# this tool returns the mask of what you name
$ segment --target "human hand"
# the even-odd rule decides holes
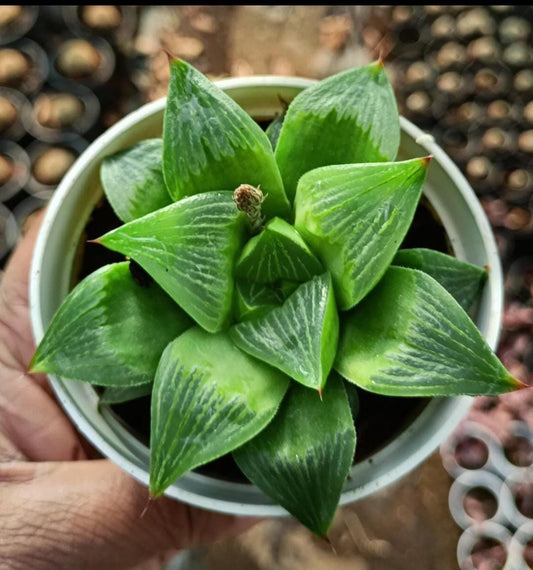
[[[178,549],[214,541],[247,529],[255,521],[203,511],[166,498],[148,503],[148,490],[108,460],[88,460],[92,450],[76,431],[56,402],[45,376],[28,374],[27,369],[35,348],[30,325],[28,294],[30,262],[43,213],[35,218],[8,264],[0,288],[0,568],[43,570],[53,569],[116,570],[124,569],[149,570],[157,568]]]

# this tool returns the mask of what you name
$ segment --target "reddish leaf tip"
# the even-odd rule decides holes
[[[327,544],[335,555],[338,555],[335,547],[332,542],[330,537],[329,537],[327,531],[326,533],[316,535],[320,538]]]
[[[93,239],[89,240],[88,239],[86,243],[93,243],[97,244],[102,245],[101,237]]]
[[[169,63],[171,63],[177,59],[168,49],[164,48],[162,48],[162,50],[166,55],[168,59]]]
[[[420,159],[424,166],[427,166],[433,158],[433,155],[429,155]]]
[[[511,377],[511,381],[513,386],[513,391],[520,390],[529,388],[533,387],[529,385],[514,377]]]
[[[321,401],[323,401],[322,390],[321,386],[319,389],[318,387],[318,393]]]
[[[381,49],[379,53],[378,59],[376,63],[376,66],[379,68],[383,68],[385,67],[384,63],[384,59],[385,57],[383,49]]]

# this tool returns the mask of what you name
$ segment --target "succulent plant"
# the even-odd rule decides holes
[[[151,393],[150,492],[156,497],[184,473],[231,452],[245,476],[315,533],[326,535],[354,459],[357,421],[353,385],[379,394],[398,396],[435,396],[497,394],[524,386],[504,369],[468,315],[487,277],[484,269],[429,249],[398,250],[413,221],[429,163],[429,157],[395,162],[400,140],[399,119],[394,95],[381,62],[334,75],[301,92],[265,131],[225,93],[187,63],[173,59],[162,139],[145,140],[104,160],[100,178],[109,203],[124,224],[96,240],[130,260],[102,267],[79,283],[61,304],[34,356],[30,369],[105,387],[103,402],[124,401]],[[134,278],[140,267],[150,278]]]

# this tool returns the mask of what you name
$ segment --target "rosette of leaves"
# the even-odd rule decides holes
[[[233,100],[188,63],[173,60],[162,139],[145,140],[102,161],[101,180],[107,199],[124,224],[99,238],[98,242],[136,262],[154,281],[138,284],[129,270],[128,261],[103,267],[78,284],[60,306],[33,358],[31,369],[105,387],[104,402],[123,401],[151,393],[150,492],[156,497],[186,472],[230,452],[247,478],[319,536],[327,533],[353,462],[356,439],[354,384],[365,390],[393,396],[439,396],[497,394],[522,387],[497,360],[467,313],[475,302],[486,278],[485,270],[441,253],[422,249],[399,251],[420,199],[430,158],[395,161],[400,139],[399,118],[391,86],[380,62],[335,75],[301,92],[266,133]]]

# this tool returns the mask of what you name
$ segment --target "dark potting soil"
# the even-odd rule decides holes
[[[358,416],[356,420],[357,438],[357,447],[354,462],[362,461],[386,446],[408,427],[420,414],[430,400],[429,398],[406,398],[381,396],[358,389],[360,402]],[[425,197],[420,202],[412,225],[403,243],[401,248],[426,247],[447,253],[451,252],[444,229]],[[114,415],[129,431],[145,444],[149,445],[150,423],[150,396],[111,406]],[[82,253],[80,279],[106,264],[125,260],[124,256],[110,251],[98,244],[87,243]],[[94,239],[122,224],[106,201],[102,201],[95,209],[86,227],[85,235],[86,239]],[[196,472],[226,480],[240,482],[248,482],[229,454],[195,470]]]

